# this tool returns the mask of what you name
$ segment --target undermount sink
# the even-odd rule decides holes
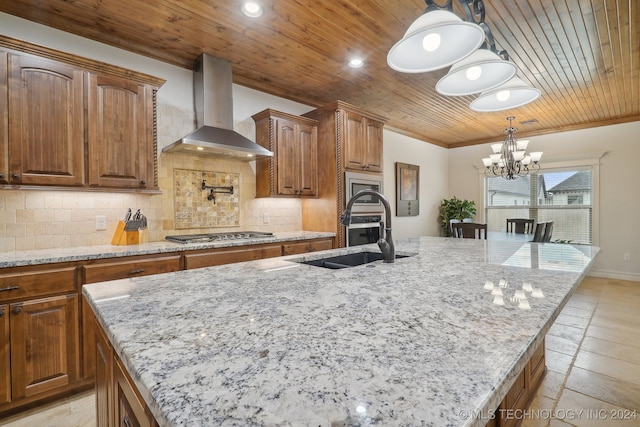
[[[318,259],[305,261],[301,261],[299,263],[332,269],[339,269],[352,267],[367,264],[376,261],[384,260],[382,253],[363,251],[365,252],[361,252]],[[406,257],[409,255],[396,255],[396,259]]]

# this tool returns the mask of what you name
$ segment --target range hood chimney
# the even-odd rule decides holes
[[[273,153],[233,130],[232,68],[230,62],[203,53],[195,62],[193,71],[194,85],[194,98],[197,129],[183,138],[163,148],[162,152],[173,153],[182,153],[203,156],[229,158],[245,161],[251,161],[261,157],[272,157]]]

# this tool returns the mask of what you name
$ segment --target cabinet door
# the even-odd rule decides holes
[[[147,158],[153,158],[155,154],[148,147],[153,145],[153,131],[148,124],[148,103],[153,103],[149,92],[143,84],[134,83],[122,78],[111,77],[89,74],[88,133],[89,185],[96,187],[147,188]]]
[[[26,397],[67,385],[77,379],[79,367],[77,294],[75,294],[11,304],[10,307],[12,391],[13,399]]]
[[[8,53],[0,51],[0,184],[7,184],[8,182],[9,171],[8,156],[8,143],[9,145],[8,132],[9,127],[8,118]]]
[[[301,124],[298,127],[297,162],[297,171],[296,171],[298,182],[298,194],[304,196],[315,196],[317,193],[317,126]]]
[[[94,327],[93,329],[95,344],[95,382],[97,427],[111,427],[113,416],[112,412],[113,408],[113,351],[105,335],[99,327]],[[92,318],[92,322],[96,322],[95,318]]]
[[[365,170],[373,172],[382,172],[382,155],[383,143],[382,130],[383,124],[377,121],[366,119],[365,158]]]
[[[348,111],[344,111],[343,125],[342,146],[345,169],[357,170],[360,171],[365,169],[366,163],[365,153],[366,145],[364,144],[365,132],[365,118],[358,114]]]
[[[9,305],[0,305],[0,404],[11,402],[11,379],[10,358],[9,313]]]
[[[297,154],[297,146],[298,142],[296,126],[293,122],[282,119],[276,119],[274,124],[276,132],[277,180],[277,193],[280,195],[297,195],[298,183],[297,171],[298,167]]]
[[[84,184],[84,106],[83,71],[62,63],[25,56],[9,54],[9,84],[8,88],[9,102],[9,179],[11,184],[80,186]]]
[[[152,427],[154,420],[149,410],[144,402],[137,392],[130,379],[121,365],[120,361],[116,360],[114,366],[114,381],[115,403],[115,425],[118,427]]]

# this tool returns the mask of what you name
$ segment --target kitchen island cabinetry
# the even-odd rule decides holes
[[[160,426],[197,425],[364,425],[509,426],[509,409],[525,408],[544,372],[544,337],[595,258],[599,249],[582,246],[422,237],[395,242],[398,254],[407,256],[392,263],[377,262],[336,270],[304,264],[336,256],[371,251],[372,247],[356,247],[186,271],[89,285],[82,288],[88,307],[139,395]],[[508,283],[500,306],[485,285],[487,278]],[[521,295],[514,302],[515,289],[525,293],[528,303],[523,310]],[[525,280],[536,293],[521,290]],[[176,315],[167,316],[167,306]]]
[[[256,124],[256,142],[274,153],[272,158],[262,158],[256,160],[256,197],[286,196],[313,197],[317,195],[317,121],[310,119],[268,109],[257,114],[252,117]]]
[[[0,412],[80,387],[84,385],[80,380],[80,357],[79,310],[78,295],[76,287],[76,270],[74,266],[57,265],[34,268],[17,268],[0,274],[0,334],[5,337],[0,344],[0,366],[2,370],[2,384],[0,384]]]
[[[124,189],[158,193],[157,176],[156,92],[165,81],[151,76],[0,35],[0,183],[15,186],[42,186],[87,189]]]

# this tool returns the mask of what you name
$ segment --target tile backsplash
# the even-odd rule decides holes
[[[231,227],[240,225],[239,210],[239,177],[238,173],[200,171],[196,170],[174,169],[173,174],[174,216],[176,229],[185,229],[219,227]],[[203,188],[203,183],[213,188]]]

